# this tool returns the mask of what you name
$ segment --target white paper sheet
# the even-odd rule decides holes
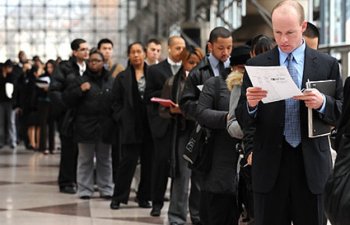
[[[9,82],[5,83],[5,92],[7,97],[11,99],[12,99],[12,97],[14,89],[14,85],[11,83],[7,83]]]
[[[197,87],[201,92],[202,90],[204,85],[197,85]]]
[[[267,91],[267,97],[262,100],[263,103],[268,103],[287,99],[298,95],[302,95],[301,91],[294,82],[289,73],[286,67],[282,66],[262,66],[264,67],[256,66],[245,66],[246,70],[251,81],[254,87],[259,87]]]

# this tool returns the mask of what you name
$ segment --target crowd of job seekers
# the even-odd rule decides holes
[[[273,38],[259,34],[243,45],[236,44],[231,32],[223,27],[217,27],[210,31],[206,53],[198,47],[188,45],[181,36],[171,36],[167,41],[167,56],[161,60],[161,41],[151,38],[145,45],[140,42],[131,43],[127,49],[127,66],[113,61],[113,42],[106,38],[102,39],[93,47],[81,37],[71,41],[71,57],[67,60],[49,60],[44,64],[38,56],[29,61],[24,50],[18,53],[18,64],[8,60],[0,65],[0,147],[7,144],[14,149],[21,140],[27,149],[39,151],[45,154],[55,153],[55,130],[59,133],[60,147],[60,163],[58,179],[59,191],[66,194],[76,194],[79,198],[89,200],[97,190],[99,196],[109,201],[111,210],[123,210],[124,204],[128,204],[131,190],[136,192],[136,200],[140,208],[149,208],[151,216],[157,217],[161,215],[165,201],[170,201],[167,211],[168,224],[183,225],[189,221],[196,225],[238,225],[240,221],[258,225],[325,225],[326,221],[323,205],[323,194],[326,181],[332,170],[331,154],[327,136],[308,138],[307,112],[309,108],[318,115],[318,119],[332,126],[343,127],[348,115],[342,115],[343,87],[338,61],[332,57],[317,51],[319,34],[317,28],[305,21],[303,7],[296,1],[287,0],[279,3],[272,10]],[[253,86],[244,65],[255,66],[285,66],[299,90],[305,89],[305,81],[335,80],[335,96],[328,96],[315,89],[311,89],[289,99],[266,103],[262,103],[269,93],[261,87]],[[188,142],[197,124],[211,130],[213,145],[209,171],[204,172],[191,169],[183,156]],[[166,108],[151,100],[155,97],[172,100],[175,104]],[[170,200],[164,194],[170,185]],[[140,170],[139,176],[135,176],[136,170]]]

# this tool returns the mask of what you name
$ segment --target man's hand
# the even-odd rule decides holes
[[[315,109],[317,110],[321,108],[323,104],[323,96],[318,90],[314,88],[309,88],[311,89],[306,89],[303,93],[303,95],[295,96],[292,98],[296,100],[303,100],[306,106],[307,107],[311,109]]]
[[[248,105],[249,107],[254,108],[256,107],[261,100],[267,96],[267,91],[264,90],[259,87],[250,87],[246,89],[246,94]]]
[[[248,155],[247,160],[247,165],[250,165],[251,167],[253,158],[253,152],[252,152]]]
[[[83,92],[90,90],[91,86],[92,85],[88,82],[85,82],[81,84],[80,87]]]

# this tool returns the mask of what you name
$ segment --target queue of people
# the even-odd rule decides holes
[[[182,36],[170,36],[167,42],[168,55],[164,60],[160,59],[161,43],[158,39],[150,39],[145,47],[141,42],[133,42],[128,46],[126,67],[112,61],[113,42],[106,38],[100,40],[92,52],[86,40],[79,38],[71,42],[71,58],[58,62],[50,60],[44,65],[38,57],[33,58],[34,64],[29,63],[24,52],[19,53],[19,63],[15,66],[10,59],[0,65],[0,147],[6,144],[15,149],[19,139],[23,140],[27,148],[37,150],[47,154],[55,150],[54,134],[56,122],[61,144],[60,163],[58,182],[60,192],[67,194],[78,194],[79,198],[89,200],[97,189],[100,197],[110,201],[110,210],[123,210],[122,204],[128,204],[133,177],[139,162],[140,176],[136,190],[136,199],[140,208],[150,208],[150,215],[156,217],[161,215],[169,178],[171,178],[170,201],[167,217],[170,225],[186,224],[188,215],[193,225],[238,225],[240,219],[259,225],[326,224],[322,196],[326,180],[331,172],[330,150],[327,136],[312,138],[307,137],[307,110],[311,109],[319,115],[319,119],[334,127],[341,115],[343,94],[342,83],[337,60],[327,55],[317,52],[318,43],[309,44],[310,32],[304,17],[303,7],[296,1],[286,0],[277,4],[272,11],[272,25],[275,42],[267,36],[258,35],[247,45],[237,46],[230,31],[223,27],[216,27],[210,32],[206,55],[200,48],[187,45]],[[298,88],[303,90],[307,79],[314,81],[332,79],[336,81],[336,96],[326,96],[314,88],[290,99],[265,104],[261,102],[268,94],[264,89],[253,87],[244,65],[257,66],[286,66]],[[210,130],[212,142],[210,171],[191,170],[183,157],[189,139],[197,124]],[[154,101],[154,97],[171,100],[173,105],[165,107]]]

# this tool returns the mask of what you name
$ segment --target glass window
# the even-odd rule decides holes
[[[115,1],[95,0],[88,1],[84,0],[0,0],[0,24],[4,24],[0,28],[0,62],[7,58],[17,59],[17,52],[24,49],[30,59],[34,55],[39,55],[44,61],[50,58],[55,58],[60,55],[63,59],[67,59],[71,53],[70,42],[75,38],[82,38],[86,39],[91,47],[96,45],[100,38],[109,38],[117,45],[122,42],[119,41],[120,35],[117,31],[120,30],[118,19],[120,19],[118,12],[119,8]],[[127,46],[122,46],[123,50]]]

